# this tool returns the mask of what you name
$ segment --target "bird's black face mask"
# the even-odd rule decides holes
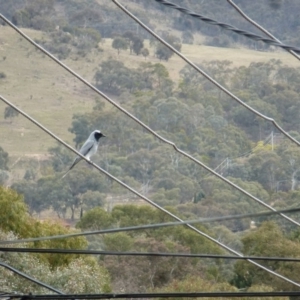
[[[105,135],[104,135],[100,132],[95,132],[94,136],[96,140],[96,141],[100,141],[98,140],[102,137],[105,137]]]

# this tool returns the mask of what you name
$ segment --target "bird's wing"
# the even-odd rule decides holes
[[[72,165],[71,165],[69,169],[62,177],[63,179],[71,170],[81,159],[81,157],[77,156],[79,157],[76,157]]]
[[[90,140],[87,140],[84,144],[79,151],[83,156],[86,156],[93,146],[94,145],[94,141]]]
[[[79,153],[80,153],[84,156],[86,156],[93,146],[94,145],[94,141],[90,140],[87,140],[81,148],[80,147]],[[73,163],[67,172],[62,178],[64,178],[70,171],[82,158],[78,156],[79,157],[76,157]]]

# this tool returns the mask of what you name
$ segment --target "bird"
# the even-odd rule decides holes
[[[90,135],[81,148],[80,147],[79,153],[86,157],[89,161],[91,157],[91,156],[95,154],[97,151],[99,144],[100,138],[106,136],[99,130],[94,130]],[[82,157],[78,156],[77,156],[67,172],[64,174],[62,178],[64,178],[72,169],[76,164],[82,160]]]

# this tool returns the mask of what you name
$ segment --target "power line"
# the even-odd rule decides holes
[[[256,110],[236,96],[220,84],[200,68],[172,46],[163,39],[153,31],[141,21],[127,9],[116,0],[112,0],[115,4],[129,16],[143,27],[147,31],[153,36],[157,39],[191,66],[200,73],[212,83],[220,89],[226,94],[235,100],[240,104],[258,116],[266,120],[271,122],[274,126],[293,142],[300,146],[300,143],[283,129],[281,127],[273,118],[268,117]]]
[[[253,111],[257,113],[257,115],[262,116],[271,121],[277,126],[279,130],[284,132],[289,138],[299,145],[300,145],[298,141],[293,138],[286,132],[271,118],[265,116],[252,108],[242,101],[221,85],[214,80],[178,51],[155,33],[142,22],[127,9],[116,0],[112,0],[119,8],[139,24],[152,35],[159,40],[166,46],[192,66],[207,78],[230,96],[237,100],[241,104]],[[241,191],[245,194],[250,196],[257,201],[272,210],[274,210],[273,208],[233,183],[228,180],[211,169],[210,168],[186,153],[177,148],[174,143],[169,143],[180,153],[185,153],[185,155],[194,161],[196,161],[201,165],[214,174],[218,177],[232,186]],[[299,287],[300,287],[300,284],[297,283],[259,264],[252,260],[248,260],[249,262],[266,271],[278,277]],[[225,245],[221,243],[225,249],[239,256],[243,256],[242,255]],[[202,232],[202,235],[212,241],[213,241],[219,245],[219,241],[213,238]],[[300,224],[282,214],[281,216],[291,221],[289,222]],[[190,227],[192,225],[186,225]]]
[[[55,254],[59,254],[90,255],[95,255],[118,256],[132,256],[145,257],[143,256],[152,257],[170,257],[193,258],[197,258],[220,259],[243,260],[251,259],[252,260],[274,261],[293,262],[300,262],[300,258],[296,258],[290,257],[289,258],[283,257],[272,257],[250,256],[245,256],[241,257],[237,256],[222,255],[208,254],[179,253],[174,253],[152,252],[116,252],[110,251],[88,250],[64,249],[35,248],[14,248],[0,247],[0,251],[4,252],[31,253],[42,253]]]
[[[253,195],[232,182],[215,171],[191,155],[178,148],[175,143],[166,139],[157,133],[144,123],[125,109],[118,104],[74,71],[59,60],[49,52],[35,42],[28,36],[1,14],[0,13],[0,17],[4,21],[21,35],[29,42],[36,47],[62,67],[86,85],[113,105],[118,109],[124,113],[130,118],[136,122],[140,125],[150,133],[163,142],[174,148],[174,150],[191,160],[205,169],[234,188],[238,190],[245,195],[251,198],[262,205],[271,210],[276,211],[275,209]],[[202,74],[209,77],[211,81],[224,89],[231,94],[231,93],[207,75],[194,64],[188,60],[188,59],[158,36],[139,20],[123,7],[117,1],[113,0],[118,6],[128,14],[135,20],[143,27],[166,45],[186,61],[193,66]],[[300,223],[297,222],[284,215],[280,215],[295,225],[300,227]],[[14,106],[8,101],[4,99],[4,97],[0,96],[0,99],[17,110],[19,109],[15,106]],[[240,101],[242,102],[244,106],[248,107],[252,110],[252,108],[232,94],[232,97],[236,97]],[[300,143],[286,133],[292,140],[300,146]],[[108,173],[99,167],[98,166],[98,170],[99,170],[107,175]],[[73,148],[68,148],[77,154]],[[273,120],[277,124],[273,119],[266,117],[270,120]],[[260,116],[264,116],[263,115],[257,112]],[[49,134],[54,137],[53,133]],[[116,177],[114,180],[117,181]],[[64,144],[65,146],[68,144]],[[125,187],[125,183],[123,186]],[[129,189],[127,185],[127,189]],[[131,191],[133,192],[133,188]],[[138,196],[140,197],[140,193]]]
[[[115,295],[114,296],[115,298]],[[122,297],[123,297],[123,296],[122,295]]]
[[[106,234],[122,232],[134,231],[139,230],[152,229],[166,227],[184,225],[188,225],[198,223],[224,221],[238,219],[248,218],[269,216],[279,214],[283,212],[286,213],[292,213],[300,211],[300,208],[293,208],[274,212],[266,212],[246,214],[235,215],[219,217],[207,218],[202,218],[194,220],[175,222],[162,223],[133,226],[117,228],[105,229],[93,231],[88,231],[61,235],[47,236],[42,237],[32,238],[13,240],[0,241],[0,245],[17,244],[24,243],[41,241],[58,239],[75,237],[82,236]]]
[[[243,12],[237,4],[236,4],[231,0],[227,0],[228,3],[237,10],[239,14],[243,17],[249,22],[264,33],[268,36],[273,40],[277,42],[282,45],[282,42],[273,35],[263,27],[253,20]],[[286,49],[286,50],[299,60],[300,60],[300,56],[295,52],[292,50]]]
[[[100,95],[139,124],[144,127],[147,131],[151,133],[162,141],[172,146],[175,150],[198,164],[232,186],[251,198],[260,203],[271,210],[276,211],[276,210],[262,201],[241,188],[217,173],[207,166],[196,159],[192,156],[181,150],[173,143],[162,137],[150,128],[111,99],[64,64],[61,62],[50,53],[36,43],[1,14],[0,13],[0,18],[13,28],[27,40],[60,65],[73,75]],[[54,135],[54,134],[7,100],[0,95],[0,99],[18,111],[24,116],[31,120],[35,124],[41,128],[50,135],[75,153],[84,159],[94,167],[133,193],[152,205],[182,223],[183,220],[136,191],[97,165],[87,159],[70,146]],[[189,228],[230,252],[238,256],[243,256],[241,254],[196,228],[189,224],[185,224]],[[247,260],[262,269],[296,286],[300,287],[300,284],[297,283],[251,260]],[[300,227],[299,223],[289,218],[282,213],[281,216]],[[117,1],[113,0],[113,2],[124,9]],[[293,140],[298,144],[296,140],[290,137]],[[178,52],[180,56],[182,54]],[[169,45],[172,49],[174,48]]]
[[[22,300],[35,300],[46,299],[44,300],[75,299],[100,299],[123,298],[184,298],[190,298],[217,297],[231,298],[240,297],[300,297],[300,291],[282,291],[280,292],[192,292],[162,293],[123,293],[119,294],[115,293],[109,294],[104,293],[102,294],[79,294],[57,295],[23,295],[25,294],[15,295],[11,296],[11,298],[19,298]]]
[[[230,92],[224,87],[218,83],[187,58],[150,29],[141,21],[116,0],[112,0],[119,8],[138,23],[146,30],[152,35],[173,51],[180,57],[193,67],[218,87],[235,99],[241,104],[257,114],[258,115],[267,119],[275,124],[289,137],[298,145],[300,146],[300,143],[293,138],[278,125],[273,119],[266,117],[249,106]],[[207,166],[203,163],[187,153],[178,148],[174,143],[167,140],[155,133],[150,129],[152,133],[161,140],[170,145],[178,152],[187,157],[193,161],[231,186],[269,209],[275,211],[275,209],[261,200],[240,187]],[[291,222],[295,225],[300,226],[300,224],[284,215],[280,215]]]
[[[276,211],[274,208],[265,203],[261,200],[227,179],[192,156],[183,151],[176,146],[173,142],[169,141],[158,134],[145,124],[115,102],[83,78],[67,66],[60,61],[54,56],[49,52],[35,42],[12,23],[1,14],[0,13],[0,18],[1,18],[28,41],[43,52],[66,70],[100,95],[128,116],[139,124],[149,132],[156,137],[165,143],[173,147],[175,150],[204,168],[208,171],[212,173],[216,176],[244,194],[259,203],[271,210]],[[282,214],[281,216],[294,224],[300,227],[300,224],[297,222]],[[119,6],[120,8],[120,4],[117,4],[117,1],[113,1]],[[147,26],[142,23],[146,28]],[[137,19],[134,15],[133,17]],[[157,34],[153,33],[155,36]],[[172,48],[174,47],[168,45]],[[182,53],[178,52],[180,55]],[[141,23],[139,20],[138,23]]]
[[[44,283],[38,280],[33,278],[22,272],[16,269],[5,263],[1,262],[0,261],[0,266],[1,266],[24,278],[25,278],[30,281],[35,283],[36,284],[41,286],[58,294],[63,295],[64,295],[62,292],[56,289],[51,286]]]
[[[95,168],[105,174],[110,178],[118,183],[147,202],[170,216],[180,222],[185,222],[178,217],[149,199],[138,192],[129,186],[100,167],[87,159],[77,151],[70,146],[59,138],[49,130],[42,125],[3,97],[0,95],[0,99],[15,109],[25,117],[35,124],[40,128],[51,136],[66,147],[71,150],[90,164]],[[242,257],[243,255],[222,243],[205,233],[189,224],[186,224],[186,226],[211,241],[215,243],[219,246],[232,253],[238,256]],[[296,283],[295,281],[291,280],[286,277],[279,274],[263,266],[252,260],[248,259],[247,261],[266,271],[271,274],[288,282],[299,287],[300,287],[300,284]]]
[[[296,47],[283,44],[273,39],[268,39],[250,32],[239,29],[231,25],[224,23],[219,22],[210,18],[203,16],[187,8],[181,7],[175,4],[168,1],[162,0],[154,0],[157,2],[161,4],[177,10],[194,18],[200,19],[201,20],[212,25],[215,25],[227,30],[231,31],[235,33],[251,39],[257,41],[261,41],[269,45],[271,45],[282,48],[288,51],[294,51],[300,53],[300,49]]]
[[[47,133],[59,142],[82,158],[94,167],[106,175],[113,180],[117,182],[121,185],[153,206],[180,222],[184,222],[183,220],[157,204],[148,198],[138,192],[114,176],[91,161],[86,159],[83,155],[74,149],[54,134],[49,130],[27,114],[13,104],[2,96],[0,94],[0,99],[15,109],[21,114],[36,125],[45,132]],[[228,251],[238,256],[243,256],[243,255],[222,243],[205,233],[189,224],[184,224],[188,227],[194,231]],[[274,275],[296,286],[300,287],[300,284],[297,283],[263,266],[252,260],[247,259],[249,262],[266,271],[269,273]],[[283,214],[279,215],[283,216],[288,219],[292,222],[297,224],[298,223]],[[276,211],[275,209],[267,205],[271,210]],[[212,170],[212,172],[220,176],[220,175]],[[193,157],[187,154],[186,155],[192,158]],[[245,192],[249,194],[246,190]],[[259,201],[263,203],[260,199]],[[176,148],[175,144],[173,144]]]

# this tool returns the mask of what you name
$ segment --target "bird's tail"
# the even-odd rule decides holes
[[[71,171],[71,167],[62,177],[62,179]]]
[[[81,159],[80,157],[77,157],[74,161],[70,168],[69,169],[62,177],[62,180],[73,168]]]

